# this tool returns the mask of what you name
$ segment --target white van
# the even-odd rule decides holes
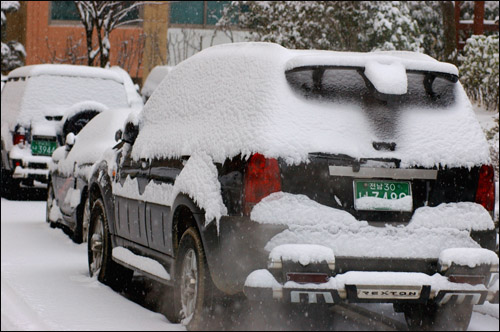
[[[45,64],[20,67],[10,73],[1,94],[1,167],[2,191],[7,193],[19,186],[46,188],[48,180],[48,165],[52,152],[63,142],[56,137],[61,131],[63,117],[68,110],[74,111],[76,105],[81,105],[82,117],[80,123],[87,123],[90,119],[89,113],[95,115],[104,109],[113,108],[124,108],[134,106],[142,106],[142,101],[127,73],[119,68],[107,69],[83,66],[55,64]],[[71,119],[77,121],[74,113]]]

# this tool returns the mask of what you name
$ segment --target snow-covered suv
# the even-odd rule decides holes
[[[51,155],[58,145],[63,143],[65,136],[58,140],[58,135],[62,135],[71,128],[74,133],[103,109],[111,108],[142,107],[142,101],[128,75],[123,69],[116,67],[109,69],[71,65],[44,64],[21,67],[10,72],[5,86],[2,91],[1,104],[2,113],[1,124],[2,190],[13,191],[20,186],[47,188],[48,164]]]
[[[491,277],[498,269],[492,213],[494,201],[493,173],[487,143],[458,78],[457,67],[420,54],[407,52],[352,53],[306,50],[289,50],[272,43],[241,43],[208,48],[174,67],[154,92],[137,120],[127,123],[121,143],[98,164],[90,180],[91,216],[88,245],[90,274],[113,286],[123,285],[134,269],[172,287],[165,300],[170,321],[184,320],[194,327],[203,320],[203,313],[213,305],[212,296],[221,292],[227,296],[244,293],[248,299],[306,306],[312,311],[341,302],[393,303],[396,310],[405,313],[410,328],[425,329],[453,328],[467,329],[474,303],[498,302],[498,279]]]

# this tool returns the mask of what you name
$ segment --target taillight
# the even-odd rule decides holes
[[[13,136],[13,144],[15,145],[26,142],[25,141],[25,134],[23,133],[24,134],[19,133],[15,133]]]
[[[483,165],[480,169],[479,174],[479,178],[478,185],[476,193],[476,203],[481,204],[485,209],[489,211],[493,211],[495,202],[495,195],[494,174],[494,170],[492,166],[488,165]]]
[[[253,207],[265,197],[272,193],[281,191],[281,182],[279,165],[277,160],[266,158],[260,154],[253,154],[248,163],[245,175],[245,181],[244,185],[245,189],[244,198],[244,211],[245,215],[249,215]]]

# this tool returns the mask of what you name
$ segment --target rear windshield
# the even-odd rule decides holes
[[[388,102],[392,106],[414,106],[435,108],[451,106],[455,101],[454,89],[457,76],[431,72],[407,71],[408,87],[407,93],[401,96],[389,95],[384,95],[377,92],[363,73],[364,68],[326,67],[302,67],[286,71],[286,77],[289,84],[296,93],[308,99],[345,103],[360,103],[364,106],[368,106],[382,102]]]

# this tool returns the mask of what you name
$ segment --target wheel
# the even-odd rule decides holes
[[[79,244],[88,240],[88,233],[90,213],[90,205],[89,198],[84,196],[82,202],[77,210],[77,220],[75,229],[73,232],[72,239],[75,243]]]
[[[440,306],[433,304],[428,305],[412,305],[405,308],[404,312],[409,330],[431,331],[466,331],[470,322],[473,308],[473,305],[469,304],[447,304]]]
[[[46,214],[46,222],[49,223],[49,224],[51,228],[55,228],[56,226],[56,222],[52,221],[50,218],[51,210],[53,209],[54,205],[55,197],[53,187],[50,181],[49,181],[47,189],[47,195]]]
[[[111,236],[110,236],[108,223],[102,198],[95,201],[91,211],[90,218],[89,236],[88,245],[88,260],[90,277],[97,276],[99,281],[111,287],[116,291],[120,291],[127,286],[131,280],[133,275],[133,271],[118,264],[112,260]]]
[[[209,271],[201,239],[196,229],[192,227],[186,230],[181,238],[175,264],[175,284],[173,297],[174,301],[173,306],[174,313],[179,313],[173,317],[173,321],[179,320],[191,330],[196,330],[202,327],[202,322],[211,309],[211,293],[213,285]]]

